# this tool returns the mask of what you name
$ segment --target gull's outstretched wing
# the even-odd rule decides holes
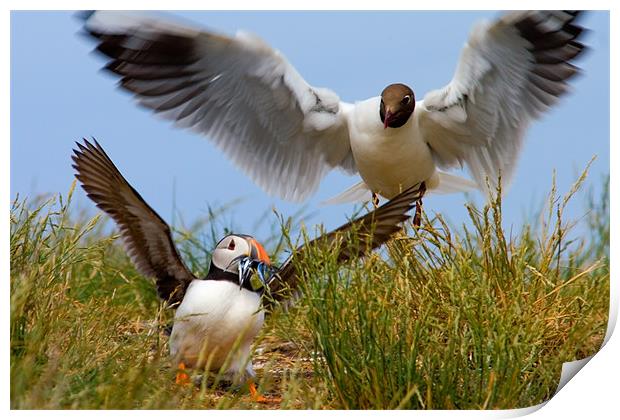
[[[76,171],[76,177],[81,183],[89,198],[93,200],[99,208],[105,212],[116,222],[127,253],[140,273],[155,279],[159,296],[170,304],[179,303],[183,298],[186,288],[195,277],[188,269],[181,259],[173,242],[169,226],[142,198],[138,192],[126,181],[102,148],[95,140],[94,144],[84,139],[84,144],[77,143],[78,148],[72,157]]]
[[[519,11],[507,13],[493,23],[484,22],[475,26],[462,52],[452,81],[442,89],[428,93],[415,111],[422,135],[431,148],[436,162],[441,167],[446,168],[465,164],[481,189],[485,189],[487,175],[492,187],[496,186],[499,174],[506,183],[511,178],[522,144],[525,132],[529,124],[555,103],[569,88],[568,80],[579,71],[571,62],[585,49],[578,39],[584,29],[575,22],[579,12],[552,11]]]
[[[105,68],[120,77],[120,86],[134,95],[138,102],[179,126],[192,129],[207,136],[244,172],[265,191],[293,201],[303,200],[316,191],[321,180],[331,169],[338,167],[350,173],[356,172],[351,152],[345,113],[352,105],[341,102],[335,93],[327,89],[311,87],[280,53],[255,36],[240,32],[231,38],[140,13],[99,11],[87,16],[84,29],[98,41],[97,49],[111,59]]]

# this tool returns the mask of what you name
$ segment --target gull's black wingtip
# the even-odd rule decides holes
[[[77,11],[74,16],[79,20],[80,20],[85,22],[89,20],[92,15],[97,11],[94,10],[80,10],[82,11]]]

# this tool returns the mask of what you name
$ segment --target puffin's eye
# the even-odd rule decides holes
[[[228,245],[227,249],[230,250],[234,250],[235,248],[235,244],[234,239],[231,239],[231,240]]]
[[[402,106],[403,105],[407,105],[411,103],[411,95],[405,95],[401,101]]]

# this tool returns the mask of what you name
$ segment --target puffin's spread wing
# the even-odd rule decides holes
[[[509,12],[493,23],[480,23],[473,30],[463,50],[453,80],[442,89],[430,92],[415,110],[423,136],[432,149],[437,164],[444,168],[465,164],[480,187],[484,189],[488,175],[491,186],[495,186],[500,173],[504,181],[509,181],[522,145],[524,134],[530,122],[555,103],[569,88],[567,81],[579,70],[570,63],[585,48],[577,39],[584,29],[574,22],[579,12],[547,11]]]
[[[304,200],[317,189],[320,181],[332,167],[339,167],[351,173],[355,172],[344,111],[351,105],[341,103],[337,95],[329,90],[310,86],[280,53],[255,36],[242,32],[231,38],[135,13],[98,11],[89,16],[85,24],[86,31],[98,40],[98,50],[112,59],[105,68],[121,77],[119,86],[133,93],[140,104],[183,127],[190,128],[206,135],[242,170],[267,192],[289,200]]]
[[[83,144],[77,143],[79,150],[74,150],[73,160],[77,178],[89,197],[117,223],[126,251],[137,268],[144,276],[155,278],[159,296],[170,304],[181,302],[188,284],[195,278],[182,261],[172,239],[169,226],[142,198],[138,192],[126,181],[102,148],[96,141],[94,145],[85,139]]]
[[[355,247],[345,244],[340,244],[337,258],[340,263],[363,256],[389,240],[392,235],[402,228],[400,224],[409,218],[408,212],[421,197],[420,185],[414,185],[375,210],[313,240],[304,246],[297,248],[268,282],[269,292],[275,300],[285,299],[298,287],[300,277],[296,266],[308,256],[308,248],[320,244],[327,247],[336,245],[350,231],[355,231],[357,240]]]

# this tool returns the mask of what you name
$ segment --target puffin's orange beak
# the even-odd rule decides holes
[[[252,238],[249,241],[251,245],[252,249],[251,254],[252,252],[252,257],[256,259],[269,265],[271,265],[270,259],[268,254],[265,250],[263,246],[256,240]]]

